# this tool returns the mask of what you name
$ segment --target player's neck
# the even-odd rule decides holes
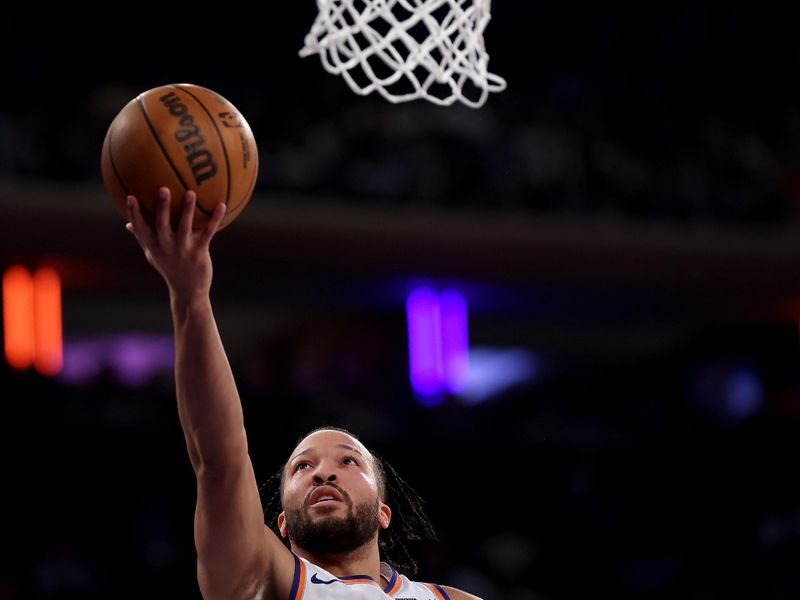
[[[329,554],[319,555],[308,552],[300,548],[295,549],[298,555],[323,568],[337,577],[342,577],[358,575],[367,575],[382,585],[380,570],[380,556],[377,541],[373,541],[353,551],[345,554]]]

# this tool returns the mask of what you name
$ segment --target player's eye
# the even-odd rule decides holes
[[[297,463],[294,468],[294,472],[296,472],[300,470],[309,466],[311,465],[309,463],[305,461],[300,461],[302,462]]]
[[[359,465],[357,459],[351,456],[345,456],[342,461],[348,464],[353,464],[357,466]]]

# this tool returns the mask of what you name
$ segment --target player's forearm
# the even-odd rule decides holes
[[[247,458],[247,445],[241,405],[233,376],[216,324],[210,302],[207,297],[189,302],[174,298],[170,299],[175,335],[175,372],[179,417],[185,435],[191,462],[196,472],[203,470],[220,471],[240,467]]]

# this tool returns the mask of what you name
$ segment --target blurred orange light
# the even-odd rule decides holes
[[[5,270],[2,281],[4,348],[6,359],[11,367],[18,370],[27,369],[33,365],[40,374],[52,377],[62,369],[63,361],[61,286],[60,279],[56,271],[49,267],[39,268],[33,276],[24,266],[16,265]]]
[[[60,371],[63,363],[61,289],[60,279],[56,271],[48,266],[37,269],[33,277],[33,283],[35,342],[34,364],[37,371],[41,374],[47,376],[54,376]]]
[[[28,270],[16,264],[5,271],[2,282],[3,298],[4,348],[6,358],[10,366],[15,369],[24,370],[32,365],[35,353],[33,280]]]

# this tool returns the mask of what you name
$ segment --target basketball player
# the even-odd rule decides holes
[[[390,550],[401,559],[407,555],[403,542],[431,531],[414,494],[393,471],[356,438],[341,429],[327,428],[311,432],[296,445],[282,471],[272,479],[278,492],[266,502],[277,516],[267,527],[264,511],[249,454],[240,401],[229,363],[218,332],[210,300],[213,267],[208,247],[225,212],[224,204],[217,207],[204,230],[191,230],[196,198],[194,191],[185,192],[179,224],[174,229],[169,223],[169,189],[160,188],[154,227],[144,221],[136,197],[127,197],[130,219],[125,227],[137,238],[149,263],[162,275],[168,287],[175,338],[175,371],[178,411],[198,489],[194,526],[200,588],[205,599],[315,600],[319,599],[478,600],[475,596],[450,587],[414,582],[381,560],[381,549]]]

